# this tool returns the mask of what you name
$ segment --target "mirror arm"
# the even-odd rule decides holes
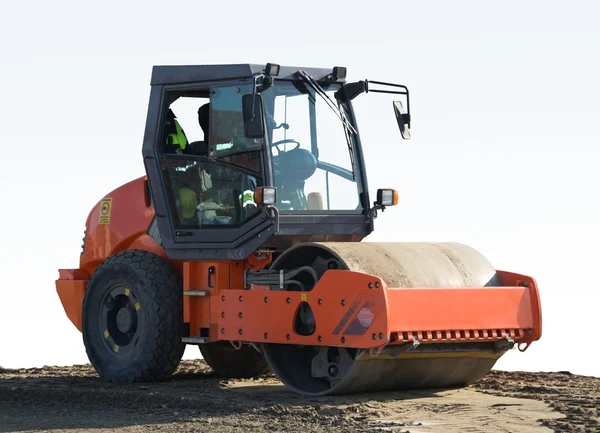
[[[255,99],[258,91],[258,80],[261,78],[265,79],[264,78],[264,74],[257,74],[254,76],[253,85],[253,99]],[[253,103],[252,110],[252,119],[254,119],[255,115],[255,107]]]
[[[375,219],[377,216],[377,211],[380,210],[383,212],[385,211],[386,207],[385,205],[379,204],[376,200],[373,204],[373,207],[371,208],[371,212],[374,212]]]
[[[280,229],[279,220],[279,211],[275,205],[267,205],[266,208],[267,216],[270,218],[275,220],[276,227],[274,235],[275,234],[279,234],[281,233]]]
[[[380,206],[377,202],[373,202],[373,207],[371,207],[368,212],[368,217],[370,221],[371,226],[373,226],[374,222],[374,221],[377,217],[378,210],[382,209],[382,213],[385,209],[385,206]]]
[[[352,100],[362,93],[368,93],[368,81],[362,81],[361,81],[344,84],[335,94],[336,99],[344,103],[346,103],[351,100]]]
[[[405,118],[403,115],[403,118],[408,120],[407,124],[409,129],[411,128],[410,105],[410,100],[409,91],[407,87],[403,85],[392,83],[376,81],[372,81],[366,80],[367,84],[367,92],[378,93],[395,94],[406,95],[406,107],[407,113]],[[369,83],[384,86],[394,87],[404,89],[400,91],[396,91],[377,89],[369,89]]]

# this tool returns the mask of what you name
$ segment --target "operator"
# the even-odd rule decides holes
[[[175,115],[171,109],[169,109],[167,115],[166,128],[165,128],[167,135],[165,145],[165,153],[173,153],[180,154],[187,153],[188,141],[186,136]]]

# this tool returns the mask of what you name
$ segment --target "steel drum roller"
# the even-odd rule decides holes
[[[364,350],[329,347],[302,346],[283,344],[262,344],[260,349],[271,368],[281,381],[297,392],[307,395],[321,395],[388,390],[424,388],[443,388],[468,385],[482,377],[489,372],[497,360],[505,352],[492,350],[489,345],[480,343],[464,344],[453,344],[445,343],[424,345],[418,350],[402,353],[383,353],[374,357]],[[478,252],[472,248],[458,243],[363,243],[319,243],[301,244],[283,253],[273,264],[273,269],[285,269],[302,265],[312,266],[320,275],[328,269],[344,269],[378,276],[390,287],[487,287],[500,285],[494,267]]]

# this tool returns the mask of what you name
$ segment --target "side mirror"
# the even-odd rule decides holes
[[[242,106],[245,136],[248,138],[264,138],[265,133],[262,96],[259,94],[247,94],[242,96]]]
[[[394,111],[398,124],[401,134],[404,139],[410,139],[410,114],[405,113],[402,103],[399,101],[394,101],[393,103]]]

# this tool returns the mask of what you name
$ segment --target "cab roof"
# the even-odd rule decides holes
[[[151,85],[158,85],[181,84],[197,82],[249,78],[256,74],[263,73],[266,65],[256,64],[222,64],[220,65],[159,65],[153,67],[151,79]],[[318,81],[323,80],[333,81],[343,83],[346,77],[341,77],[335,80],[330,76],[333,72],[333,68],[314,68],[287,66],[281,65],[279,73],[276,78],[283,79],[295,79],[295,73],[299,70],[304,70]]]

